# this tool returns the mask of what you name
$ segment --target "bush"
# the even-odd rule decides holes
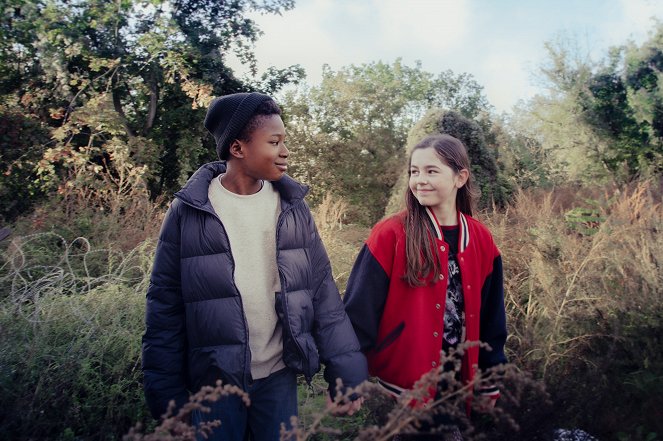
[[[344,199],[335,197],[327,193],[319,204],[312,211],[319,233],[330,259],[335,282],[340,292],[343,293],[353,265],[362,245],[370,230],[364,227],[355,224],[347,225],[345,223],[348,205]]]
[[[140,368],[140,340],[143,328],[145,283],[152,247],[144,246],[125,256],[99,250],[79,249],[77,242],[67,245],[52,233],[14,240],[5,253],[0,275],[0,283],[6,293],[0,304],[0,391],[3,398],[0,405],[0,431],[12,439],[40,439],[53,438],[116,439],[136,421],[145,420],[149,414],[143,400],[142,375]],[[97,262],[95,270],[86,264],[91,261]],[[48,262],[48,257],[59,257]],[[32,255],[30,250],[40,250]]]

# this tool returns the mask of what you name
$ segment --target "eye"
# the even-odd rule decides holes
[[[418,171],[416,170],[410,170],[410,175],[417,175],[418,173]]]

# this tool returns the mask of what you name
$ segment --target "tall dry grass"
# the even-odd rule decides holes
[[[599,432],[633,436],[625,428],[639,426],[648,434],[647,430],[663,430],[660,394],[663,390],[663,344],[658,336],[663,330],[663,216],[661,181],[646,180],[625,188],[607,187],[599,189],[560,189],[547,192],[519,192],[507,210],[482,214],[482,219],[491,229],[503,254],[505,270],[505,297],[510,333],[507,345],[511,361],[545,381],[556,398],[560,413]],[[582,417],[594,412],[593,421]]]
[[[600,214],[601,222],[582,233],[563,216],[566,210],[555,191],[542,194],[519,192],[513,204],[504,211],[495,211],[482,217],[493,233],[504,257],[506,302],[510,320],[510,347],[519,364],[540,372],[544,378],[550,367],[569,358],[576,358],[594,337],[618,338],[617,334],[605,335],[605,326],[586,326],[588,320],[597,323],[606,321],[609,317],[634,311],[656,315],[663,311],[663,237],[663,207],[653,182],[645,181],[626,189],[615,189],[594,199],[579,198],[574,204],[589,206]]]
[[[536,390],[501,404],[521,428],[519,439],[543,439],[551,427],[582,427],[603,439],[645,439],[656,431],[663,434],[663,344],[660,337],[663,333],[663,215],[661,182],[643,181],[622,190],[614,187],[520,192],[506,209],[482,213],[480,218],[492,231],[504,257],[506,302],[510,337],[506,346],[511,361],[520,369],[545,382],[552,397],[552,406],[545,404],[545,394]],[[134,249],[130,244],[159,225],[160,212],[152,205],[142,206],[145,195],[138,187],[135,212],[128,201],[113,208],[113,219],[90,217],[88,226],[102,244],[126,232],[126,242],[121,246],[94,248],[89,241],[55,234],[24,236],[5,249],[0,262],[0,387],[3,398],[0,425],[7,434],[36,438],[48,432],[62,438],[126,433],[129,424],[147,417],[142,398],[138,360],[143,321],[144,294],[151,264],[153,242]],[[329,195],[313,212],[331,261],[339,290],[343,293],[354,259],[370,230],[345,223],[347,204]],[[388,438],[399,426],[399,419],[386,424],[394,403],[383,411],[369,403],[359,418],[336,421],[327,437],[312,433],[310,425],[321,423],[314,414],[324,412],[324,386],[302,402],[299,437],[309,432],[314,439],[350,439],[375,429]],[[79,213],[83,218],[89,200],[103,201],[103,196],[73,190],[63,199],[72,205],[45,216],[44,222],[76,222]],[[487,427],[492,439],[512,439],[513,430]],[[107,213],[107,205],[103,202],[88,208]],[[505,389],[519,385],[507,379]],[[127,224],[136,223],[135,230],[128,231]],[[119,252],[126,246],[133,252]]]
[[[129,252],[147,239],[154,239],[158,233],[164,213],[162,198],[152,201],[144,179],[148,171],[147,166],[137,166],[133,162],[127,145],[113,138],[105,146],[108,159],[97,151],[100,163],[91,162],[88,156],[93,154],[84,149],[80,152],[58,149],[49,150],[47,158],[55,162],[67,157],[60,177],[54,173],[48,176],[49,185],[54,189],[46,202],[35,208],[33,213],[17,221],[14,229],[17,236],[26,236],[39,232],[52,231],[70,241],[77,237],[84,237],[96,246]],[[44,160],[47,169],[58,168]]]
[[[363,242],[367,237],[369,229],[355,225],[346,225],[345,221],[349,205],[345,199],[326,193],[322,200],[312,211],[316,226],[330,258],[334,278],[339,290],[343,293],[353,265]]]

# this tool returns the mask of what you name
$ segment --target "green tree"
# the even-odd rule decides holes
[[[632,110],[634,119],[644,133],[634,133],[638,136],[645,138],[649,141],[640,152],[644,163],[653,165],[655,170],[663,172],[663,31],[663,23],[659,22],[658,26],[649,40],[639,47],[632,44],[627,45],[624,50],[624,66],[623,80],[627,89],[628,102]]]
[[[348,215],[350,220],[370,225],[382,216],[391,190],[404,166],[405,144],[408,130],[431,106],[440,105],[456,109],[464,115],[473,116],[486,111],[488,104],[479,85],[467,74],[457,75],[448,70],[436,76],[423,70],[418,62],[414,67],[406,66],[398,59],[391,64],[380,62],[349,66],[334,72],[325,65],[321,86],[287,94],[284,100],[289,136],[289,146],[293,154],[292,175],[312,186],[313,203],[319,202],[325,193],[330,192],[347,200],[350,204]]]
[[[549,57],[541,67],[541,79],[546,87],[546,92],[536,96],[526,103],[521,103],[506,122],[507,130],[510,135],[530,139],[535,142],[524,144],[534,149],[527,152],[527,156],[534,160],[528,164],[527,175],[543,173],[540,182],[554,184],[571,181],[589,182],[599,180],[607,175],[608,171],[603,159],[607,154],[609,146],[586,122],[586,111],[581,104],[579,98],[583,94],[588,94],[585,87],[597,65],[578,47],[574,39],[561,39],[544,44]],[[517,152],[519,147],[509,142],[509,148]],[[525,156],[525,152],[520,152],[520,157]]]
[[[509,187],[516,188],[544,187],[556,182],[557,176],[554,167],[556,163],[549,158],[550,152],[544,149],[540,140],[530,134],[531,126],[525,130],[521,127],[516,128],[516,123],[522,119],[522,109],[516,109],[513,114],[507,116],[503,115],[493,121],[488,138],[491,141],[486,143],[491,147],[497,145],[499,154],[496,158],[500,174],[509,182]]]
[[[226,63],[227,54],[234,51],[242,61],[255,68],[252,46],[260,34],[256,24],[245,15],[252,9],[275,14],[294,6],[293,0],[279,0],[218,2],[210,0],[119,0],[112,2],[101,0],[38,0],[34,1],[4,0],[0,8],[2,16],[0,44],[0,99],[12,107],[8,111],[27,115],[50,128],[53,141],[45,150],[54,149],[65,156],[88,149],[90,161],[112,167],[104,147],[109,141],[126,143],[131,151],[130,158],[139,166],[147,166],[146,178],[153,196],[176,189],[200,162],[214,158],[213,140],[205,133],[202,123],[206,106],[212,96],[250,89],[275,91],[288,82],[296,82],[304,76],[300,66],[279,70],[272,69],[256,84],[244,84],[236,78]],[[46,182],[54,183],[63,180],[62,164],[52,164],[41,170]]]
[[[416,144],[428,135],[439,133],[448,134],[461,140],[467,149],[471,164],[473,178],[481,192],[481,196],[478,207],[483,209],[493,204],[502,205],[506,203],[510,190],[510,186],[500,173],[496,159],[494,150],[487,145],[483,130],[477,122],[467,118],[458,112],[436,108],[429,111],[410,131],[407,142],[407,150],[408,154]],[[393,189],[389,203],[386,210],[386,214],[391,214],[404,208],[404,195],[407,189],[406,163],[402,167],[403,172]]]
[[[659,85],[663,70],[663,24],[659,24],[651,38],[639,47],[633,43],[610,49],[601,62],[593,62],[577,48],[574,41],[547,42],[548,60],[540,71],[547,86],[547,93],[537,96],[524,106],[515,118],[511,129],[521,130],[529,138],[536,139],[547,157],[556,164],[550,169],[558,171],[553,179],[567,179],[583,181],[607,180],[612,179],[629,180],[639,175],[660,172],[663,168],[663,143],[661,138],[663,125],[663,93]]]
[[[20,214],[29,210],[32,205],[32,201],[41,195],[41,189],[36,183],[36,178],[35,168],[43,153],[43,146],[48,142],[49,136],[48,128],[35,118],[29,115],[24,115],[14,109],[9,110],[6,106],[0,104],[0,112],[3,116],[0,120],[0,144],[2,148],[0,152],[0,219],[14,219]]]
[[[605,164],[610,170],[615,171],[623,164],[627,165],[629,174],[636,174],[640,168],[639,158],[644,154],[650,161],[654,157],[646,153],[651,147],[645,124],[638,123],[628,99],[627,89],[620,75],[614,72],[607,71],[595,74],[587,84],[588,94],[582,94],[579,98],[585,114],[585,120],[601,138],[609,140],[609,154],[604,155],[602,159]]]

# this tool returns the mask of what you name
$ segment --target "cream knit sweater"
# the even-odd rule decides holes
[[[208,192],[209,200],[224,226],[229,239],[233,259],[235,263],[234,280],[240,293],[249,331],[249,345],[251,352],[251,374],[254,379],[263,378],[286,366],[282,360],[282,330],[275,309],[275,293],[281,290],[276,260],[276,225],[280,209],[280,200],[279,195],[270,182],[265,181],[260,191],[251,195],[239,195],[231,192],[221,185],[218,177],[211,181]]]

